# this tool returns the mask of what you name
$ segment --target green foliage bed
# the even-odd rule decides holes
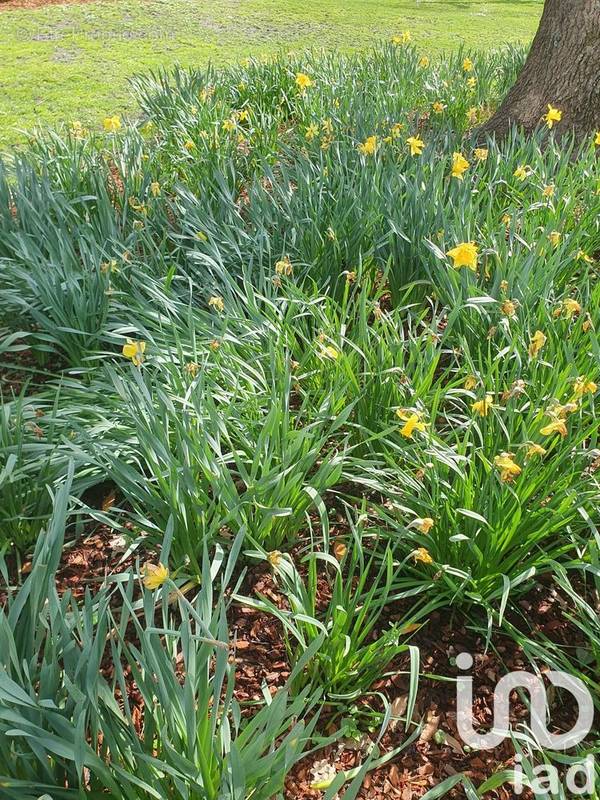
[[[104,137],[77,127],[36,140],[25,153],[6,160],[0,174],[0,304],[4,366],[28,354],[31,374],[18,394],[4,393],[0,431],[0,536],[5,548],[3,611],[0,617],[0,781],[7,798],[106,796],[133,798],[270,798],[281,792],[285,775],[302,753],[328,741],[317,716],[324,701],[344,715],[401,652],[411,659],[410,720],[420,664],[409,634],[435,609],[459,608],[491,634],[540,576],[552,576],[572,597],[586,643],[578,671],[596,694],[599,631],[590,598],[598,581],[598,372],[600,181],[594,136],[575,154],[569,141],[555,142],[545,126],[529,141],[516,134],[502,145],[478,142],[473,131],[506,92],[523,60],[521,51],[458,55],[430,64],[401,38],[358,57],[314,56],[139,77],[135,86],[144,118],[136,128],[107,117]],[[227,621],[231,603],[251,603],[279,618],[293,671],[288,685],[248,720],[235,700]],[[110,524],[152,563],[107,578],[101,590],[80,601],[57,592],[54,579],[64,544],[95,523]],[[243,596],[243,569],[261,561],[269,564],[286,602],[282,609],[265,598]],[[511,627],[530,658],[567,666],[573,655]],[[143,736],[138,736],[126,698],[125,664],[132,669],[146,706]],[[379,756],[375,743],[357,776],[339,774],[325,795],[329,800],[345,782],[350,800]],[[36,546],[32,572],[21,586],[11,566]],[[109,483],[117,501],[99,509],[89,498]],[[331,587],[326,609],[316,601],[320,579]],[[388,611],[401,601],[401,617],[388,624]]]

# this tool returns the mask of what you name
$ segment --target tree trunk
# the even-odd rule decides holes
[[[528,132],[540,124],[550,104],[562,112],[562,120],[553,126],[559,134],[574,131],[577,138],[581,139],[592,132],[600,131],[600,0],[546,0],[540,24],[525,64],[515,84],[493,117],[481,128],[481,132],[503,137],[514,123]]]

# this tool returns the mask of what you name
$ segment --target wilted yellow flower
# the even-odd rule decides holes
[[[225,307],[223,299],[219,296],[211,296],[208,302],[209,307],[213,308],[220,312],[223,312]]]
[[[529,459],[535,457],[543,457],[547,452],[545,448],[538,444],[533,443],[528,446],[526,457]]]
[[[478,246],[473,242],[462,242],[445,254],[452,259],[454,268],[458,269],[465,267],[473,271],[477,270],[478,250]]]
[[[466,111],[467,120],[470,125],[475,125],[478,120],[478,111],[477,107],[471,107]]]
[[[413,557],[415,561],[420,563],[429,564],[433,563],[433,559],[429,552],[426,548],[422,547],[413,552]]]
[[[586,333],[593,329],[593,323],[589,313],[586,316],[584,321],[582,325],[582,330]]]
[[[508,291],[509,287],[508,281],[504,280],[503,279],[500,283],[500,288],[501,292],[505,293]]]
[[[428,56],[422,56],[419,61],[419,65],[421,68],[425,68],[429,67],[430,63],[430,60]]]
[[[150,188],[151,194],[155,197],[156,197],[160,196],[161,192],[161,187],[159,183],[155,181],[150,184]]]
[[[421,155],[425,145],[424,141],[417,136],[410,136],[406,141],[410,148],[411,155],[416,156]]]
[[[550,198],[554,197],[555,191],[555,186],[552,184],[545,186],[542,193],[544,197],[549,198]]]
[[[337,560],[340,561],[344,558],[348,551],[347,545],[342,541],[339,540],[334,542],[333,547],[333,552]]]
[[[597,390],[597,384],[584,376],[579,376],[574,383],[574,392],[576,397],[581,397],[588,393],[594,394]]]
[[[570,414],[575,413],[579,408],[578,402],[569,402],[563,405],[555,403],[548,409],[547,413],[551,418],[564,419]]]
[[[490,151],[486,148],[476,148],[474,151],[474,156],[477,161],[483,162],[487,160]]]
[[[315,123],[311,123],[307,128],[305,133],[305,137],[307,141],[312,141],[319,133],[319,126]]]
[[[280,260],[276,262],[275,267],[275,273],[278,275],[284,275],[288,277],[293,274],[293,267],[290,260],[287,255]]]
[[[467,57],[466,57],[463,62],[463,69],[465,72],[469,72],[473,71],[474,67],[474,65],[471,59]]]
[[[357,275],[356,271],[348,271],[346,274],[346,281],[348,284],[352,284],[356,281]]]
[[[554,248],[558,247],[560,243],[562,235],[559,231],[552,231],[548,236],[548,238]]]
[[[525,383],[522,379],[516,379],[513,383],[509,389],[502,392],[501,399],[504,402],[506,402],[525,393],[526,388]]]
[[[463,386],[465,390],[470,391],[476,387],[478,382],[477,377],[473,375],[468,375],[464,382]]]
[[[134,365],[139,367],[144,362],[144,355],[146,348],[146,341],[135,341],[128,339],[126,344],[123,345],[122,352],[123,356],[131,360]]]
[[[410,524],[415,527],[424,534],[428,534],[431,529],[434,525],[434,519],[427,517],[425,518],[417,518]]]
[[[594,260],[583,250],[581,249],[577,251],[576,260],[580,260],[585,262],[586,263],[591,264]]]
[[[551,435],[554,433],[559,433],[562,437],[566,436],[568,432],[565,421],[563,419],[555,418],[548,425],[544,426],[541,430],[541,435]]]
[[[506,316],[511,318],[516,315],[517,305],[516,301],[510,300],[505,300],[501,305],[501,310],[502,314]]]
[[[550,104],[548,104],[548,113],[543,117],[549,129],[553,129],[552,128],[554,124],[561,121],[562,117],[562,113],[559,109],[555,108]]]
[[[521,181],[523,181],[532,174],[532,168],[528,165],[521,165],[517,167],[514,173],[514,177],[515,177]]]
[[[80,121],[71,121],[71,133],[74,138],[79,139],[84,139],[88,132],[86,128],[84,127]]]
[[[373,135],[367,138],[364,142],[358,145],[358,149],[361,154],[366,155],[374,155],[378,148],[378,141],[377,136]]]
[[[282,554],[279,550],[270,551],[267,555],[267,560],[271,566],[276,567],[280,564],[282,558]]]
[[[104,130],[108,132],[115,132],[121,128],[121,121],[119,115],[104,118],[103,123]]]
[[[518,464],[514,462],[512,454],[504,452],[500,455],[495,457],[494,464],[500,471],[500,479],[504,482],[511,482],[516,477],[521,474],[522,470]]]
[[[581,306],[579,302],[573,298],[568,298],[563,301],[562,307],[565,314],[568,318],[572,318],[575,315],[579,315],[581,312]]]
[[[154,590],[160,588],[166,581],[169,577],[169,569],[161,563],[155,564],[146,561],[142,568],[142,573],[143,583],[146,588],[150,590]]]
[[[189,151],[193,150],[195,147],[195,143],[190,139],[188,139],[184,144],[185,149]]]
[[[541,330],[537,330],[533,337],[531,338],[528,351],[530,358],[535,358],[539,353],[545,344],[547,340],[547,338]]]
[[[193,378],[196,376],[199,370],[199,366],[197,362],[192,361],[185,364],[185,371]]]
[[[467,85],[470,89],[474,89],[477,83],[477,79],[475,77],[471,77],[467,79]]]
[[[295,80],[296,84],[301,91],[304,92],[313,85],[313,80],[306,74],[301,72],[297,72]]]
[[[465,171],[469,168],[469,163],[465,157],[459,152],[453,152],[452,172],[452,176],[458,178],[459,180],[463,180],[463,176]]]
[[[434,113],[439,114],[443,113],[445,106],[440,101],[436,101],[432,104],[432,108],[434,112]]]
[[[326,358],[335,361],[339,358],[339,352],[334,346],[329,345],[321,348],[321,355]]]
[[[493,394],[487,393],[484,399],[474,402],[471,407],[473,412],[478,415],[482,417],[486,417],[489,413],[493,407]]]

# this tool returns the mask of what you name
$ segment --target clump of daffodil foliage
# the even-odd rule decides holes
[[[415,51],[406,33],[363,55],[307,54],[246,63],[223,70],[179,70],[136,78],[141,118],[107,117],[93,131],[74,123],[37,137],[0,167],[0,315],[6,384],[0,416],[0,541],[19,561],[35,550],[31,574],[21,586],[5,569],[0,634],[0,782],[6,797],[72,797],[109,791],[131,800],[154,797],[267,800],[281,792],[285,776],[305,751],[325,742],[318,714],[323,702],[339,716],[338,735],[389,722],[386,711],[353,712],[398,654],[411,652],[409,720],[417,693],[418,653],[408,640],[434,610],[455,608],[492,636],[498,626],[522,642],[529,659],[565,665],[571,656],[546,640],[530,644],[526,619],[506,615],[539,580],[558,582],[578,609],[578,631],[590,645],[580,663],[597,664],[600,630],[585,590],[598,581],[599,482],[598,411],[600,296],[600,131],[578,148],[553,134],[562,113],[552,97],[535,136],[482,141],[476,132],[511,86],[523,61],[522,52],[458,53],[439,62]],[[292,673],[287,686],[252,716],[236,704],[228,622],[234,603],[253,605],[281,621]],[[58,595],[54,580],[62,548],[98,524],[111,527],[138,562],[80,600]],[[262,560],[286,602],[245,595],[244,570]],[[374,745],[357,776],[338,774],[327,798],[349,781],[346,797],[356,797],[364,771],[383,762]],[[125,664],[146,702],[142,733],[128,706]],[[598,697],[597,672],[580,672]]]

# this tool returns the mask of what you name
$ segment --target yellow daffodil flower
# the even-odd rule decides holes
[[[473,242],[462,242],[445,254],[452,259],[454,268],[458,269],[465,267],[476,272],[478,259],[478,246]]]
[[[275,273],[278,275],[284,275],[288,277],[293,274],[293,267],[290,260],[288,256],[284,256],[281,260],[277,261],[275,265]]]
[[[307,141],[312,141],[319,133],[319,127],[316,123],[311,123],[307,128],[305,133],[305,137]]]
[[[432,105],[432,110],[433,108],[434,113],[439,114],[443,113],[445,106],[439,101],[435,101]]]
[[[104,118],[103,123],[104,130],[108,132],[113,133],[117,131],[121,128],[121,121],[119,115]]]
[[[477,414],[482,417],[486,417],[489,413],[493,407],[493,394],[487,393],[484,399],[474,402],[471,406],[473,413]]]
[[[597,390],[597,384],[584,376],[579,376],[575,381],[573,386],[575,395],[577,397],[581,397],[587,393],[594,394]]]
[[[123,345],[122,352],[123,356],[131,360],[135,366],[139,367],[144,362],[144,355],[146,348],[146,341],[135,341],[128,339],[126,344]]]
[[[378,148],[378,141],[377,136],[373,135],[367,138],[364,142],[358,145],[358,149],[361,154],[367,156],[374,155]]]
[[[459,152],[453,152],[452,171],[452,176],[459,179],[459,180],[463,180],[464,173],[469,167],[469,163],[465,157]]]
[[[487,159],[490,151],[486,148],[476,148],[474,151],[474,156],[477,161],[481,162],[485,162]]]
[[[430,64],[430,58],[426,56],[422,56],[419,61],[419,67],[424,68],[428,68]]]
[[[147,562],[143,565],[142,572],[143,583],[146,589],[153,590],[160,588],[166,581],[169,577],[169,569],[161,563],[155,564]]]
[[[501,305],[501,311],[504,316],[511,318],[515,317],[517,308],[517,304],[516,301],[506,299]]]
[[[311,78],[306,74],[299,71],[296,75],[295,81],[297,86],[301,92],[305,92],[309,88],[313,86],[313,82]]]
[[[542,457],[548,452],[545,448],[538,444],[534,443],[528,445],[526,456],[529,459],[536,457]]]
[[[339,352],[334,346],[329,345],[321,348],[321,356],[330,360],[335,361],[339,358]]]
[[[562,234],[558,231],[552,231],[548,236],[548,238],[554,248],[558,247],[562,238]]]
[[[392,43],[397,46],[400,45],[407,44],[411,42],[412,36],[409,30],[405,30],[399,35],[394,36],[392,39]]]
[[[523,181],[527,178],[532,174],[532,168],[528,165],[519,165],[513,174],[518,180]]]
[[[417,518],[411,523],[411,527],[416,527],[421,533],[428,534],[431,529],[434,525],[434,519],[427,517],[425,518]]]
[[[562,113],[559,109],[555,108],[550,104],[548,104],[548,111],[544,117],[546,124],[549,129],[552,129],[553,125],[561,121],[562,117]]]
[[[579,302],[573,298],[568,298],[563,301],[562,305],[562,309],[566,316],[570,319],[575,315],[579,315],[582,309]]]
[[[473,375],[468,375],[464,382],[463,386],[465,390],[470,391],[476,387],[478,382],[477,377]]]
[[[513,454],[504,452],[494,458],[494,464],[500,471],[500,478],[502,482],[510,482],[521,474],[522,470],[520,466],[513,460]]]
[[[538,355],[545,344],[547,340],[547,338],[541,330],[537,330],[532,338],[531,338],[528,351],[530,358],[534,358]]]
[[[473,71],[474,67],[473,61],[470,58],[466,57],[463,62],[463,71],[465,72],[469,72]]]
[[[568,432],[565,421],[562,419],[557,418],[552,420],[549,424],[543,427],[540,431],[542,435],[548,436],[558,432],[562,437],[566,436]]]
[[[422,547],[413,552],[413,557],[416,563],[433,564],[433,559],[429,552],[426,548]]]
[[[411,136],[405,141],[409,145],[411,156],[420,156],[425,146],[424,141],[417,136]]]
[[[416,413],[412,413],[406,420],[405,424],[400,430],[400,434],[406,438],[412,438],[414,432],[417,431],[422,432],[426,430],[427,424],[421,421],[420,415]],[[400,413],[398,410],[397,415],[402,418]]]
[[[225,307],[223,299],[219,296],[211,296],[208,302],[208,306],[215,309],[219,312],[223,312]]]

